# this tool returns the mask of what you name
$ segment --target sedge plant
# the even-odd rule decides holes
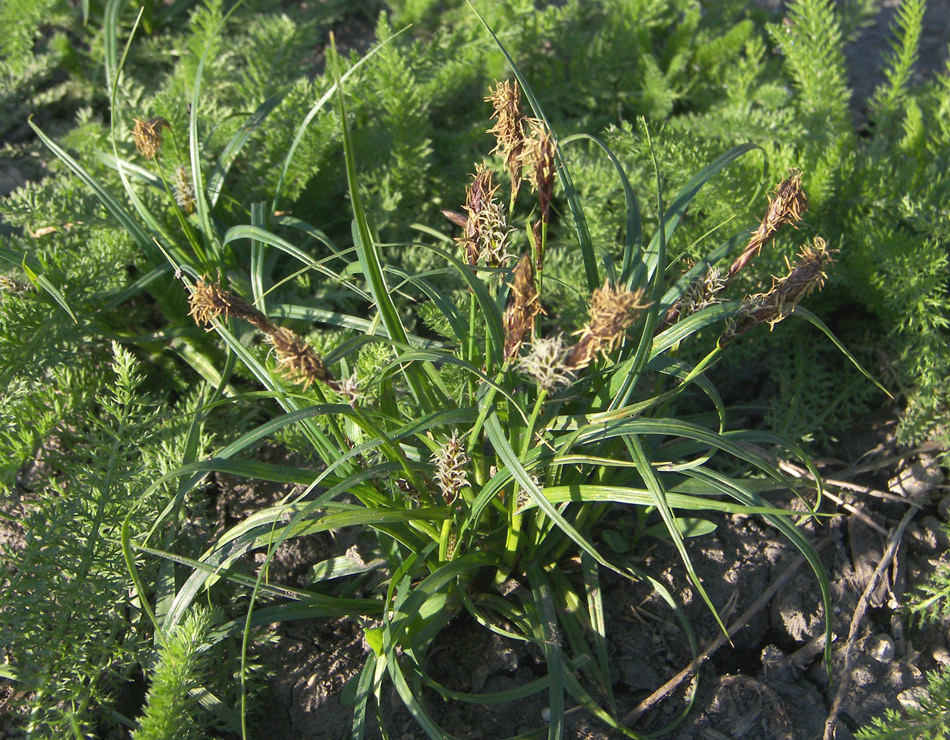
[[[375,711],[381,724],[384,687],[391,686],[430,738],[447,737],[422,698],[425,687],[447,699],[478,703],[510,702],[534,692],[547,692],[551,720],[544,731],[552,738],[563,737],[568,697],[610,727],[634,738],[639,733],[623,724],[612,692],[600,581],[604,573],[650,583],[674,611],[696,652],[690,624],[664,586],[636,568],[630,557],[604,556],[603,521],[629,517],[632,523],[656,517],[675,546],[687,576],[724,631],[725,628],[691,563],[684,536],[703,515],[761,515],[802,551],[817,576],[826,615],[831,613],[828,583],[815,550],[796,524],[800,514],[769,504],[767,492],[793,487],[760,449],[784,443],[764,431],[726,430],[726,410],[703,372],[723,354],[731,341],[765,323],[772,327],[794,312],[829,332],[798,304],[810,291],[821,288],[832,256],[819,238],[766,291],[736,300],[723,298],[733,278],[779,231],[794,226],[808,204],[795,171],[776,190],[760,227],[726,240],[674,281],[666,274],[666,245],[696,193],[728,164],[755,148],[751,144],[731,150],[699,172],[667,206],[657,177],[659,229],[647,243],[641,233],[637,198],[616,158],[604,146],[627,195],[627,234],[618,255],[595,249],[561,148],[586,136],[559,141],[513,62],[516,80],[495,87],[494,108],[497,164],[477,167],[462,211],[445,213],[461,231],[455,239],[431,227],[418,227],[432,241],[413,245],[433,252],[445,268],[410,275],[388,258],[400,245],[386,245],[374,229],[360,192],[359,160],[350,130],[338,58],[331,54],[351,205],[353,247],[328,256],[345,266],[337,270],[341,284],[365,302],[365,315],[346,315],[303,305],[245,299],[219,275],[178,264],[187,278],[191,318],[215,332],[282,408],[282,413],[204,460],[199,460],[155,482],[178,477],[181,496],[213,469],[306,486],[303,492],[261,510],[221,535],[197,559],[155,545],[168,517],[158,517],[144,538],[122,533],[131,574],[136,575],[135,554],[152,554],[181,564],[190,571],[159,611],[146,607],[159,636],[171,632],[204,593],[226,580],[251,590],[246,614],[214,633],[243,636],[245,653],[258,626],[304,617],[348,617],[359,622],[372,649],[349,693],[354,706],[353,737],[363,737]],[[547,665],[547,675],[514,690],[470,695],[442,686],[427,671],[426,655],[441,631],[463,611],[488,630],[533,645]],[[314,566],[314,582],[306,589],[267,583],[268,565],[278,547],[287,540],[353,525],[375,533],[379,558],[347,565],[343,576],[359,579],[373,571],[375,588],[357,598],[341,576],[339,558]],[[561,326],[544,300],[555,279],[544,272],[553,232],[570,228],[581,252],[587,319]],[[300,428],[319,463],[313,470],[266,464],[239,457],[262,439],[288,428]],[[323,356],[285,323],[299,317],[345,327],[339,343]],[[295,255],[311,268],[320,262],[259,225],[234,226],[223,241],[245,237]],[[405,296],[422,305],[427,324],[440,328],[440,339],[411,333]],[[266,555],[257,575],[241,576],[233,567],[243,555],[259,550]],[[253,354],[241,338],[251,331],[270,349],[269,358]],[[685,394],[696,390],[708,406],[702,411],[683,406]],[[143,605],[150,604],[150,587],[135,578]],[[516,213],[524,216],[524,237],[514,228]]]

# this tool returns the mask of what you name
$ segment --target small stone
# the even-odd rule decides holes
[[[910,498],[917,498],[927,493],[943,483],[944,475],[935,458],[928,455],[921,455],[916,462],[904,467],[896,476],[888,481],[889,491]]]
[[[897,697],[902,706],[909,709],[921,710],[922,703],[928,701],[930,697],[929,693],[925,687],[919,686],[900,692]]]
[[[542,709],[541,715],[544,722],[549,723],[551,715],[551,711],[549,707],[546,707]]]
[[[931,654],[934,660],[941,665],[945,666],[950,665],[950,652],[945,646],[937,645],[932,650]]]
[[[881,663],[889,663],[894,657],[896,651],[893,639],[888,634],[881,634],[872,638],[869,652],[872,658]]]

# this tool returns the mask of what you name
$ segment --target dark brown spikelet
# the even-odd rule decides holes
[[[500,152],[504,158],[511,177],[512,187],[512,203],[516,199],[521,181],[521,156],[524,143],[524,125],[525,117],[521,107],[521,91],[517,81],[511,82],[506,80],[498,84],[486,100],[492,103],[494,109],[492,114],[495,124],[488,132],[496,136],[496,146],[491,152]]]
[[[771,199],[768,211],[743,252],[731,265],[726,277],[728,281],[757,255],[764,244],[769,241],[782,226],[787,224],[794,227],[808,209],[807,197],[801,187],[801,172],[796,169],[791,169],[787,178],[778,185]]]
[[[522,161],[526,169],[532,189],[538,193],[540,218],[532,227],[535,245],[536,269],[540,272],[543,268],[543,250],[542,229],[550,220],[550,207],[553,196],[555,173],[555,146],[553,138],[542,122],[536,119],[529,119],[532,130],[532,136],[526,140],[522,153]]]
[[[192,290],[189,300],[191,308],[189,314],[197,324],[209,325],[209,330],[214,319],[219,317],[243,319],[266,333],[273,331],[275,327],[262,313],[240,297],[222,289],[216,284],[200,278]]]
[[[493,173],[480,163],[476,169],[472,184],[466,190],[466,203],[464,207],[467,217],[464,226],[464,234],[456,240],[464,249],[466,261],[473,266],[477,264],[481,255],[481,237],[480,230],[483,220],[483,214],[488,211],[497,187],[493,182]]]
[[[514,270],[514,280],[510,299],[504,315],[505,337],[504,357],[507,361],[517,355],[526,337],[533,330],[536,316],[542,312],[540,297],[535,282],[535,274],[531,258],[523,256]]]
[[[768,323],[771,329],[790,314],[801,299],[813,291],[821,289],[827,279],[826,268],[833,264],[833,259],[822,237],[815,237],[813,246],[805,246],[799,254],[798,260],[785,277],[773,279],[773,286],[767,293],[757,294],[746,298],[741,305],[734,320],[720,341],[721,345],[763,323]]]
[[[591,297],[590,320],[579,333],[580,337],[567,358],[566,363],[567,368],[574,371],[587,367],[598,353],[606,354],[614,349],[638,315],[648,304],[642,302],[644,295],[643,289],[631,292],[624,288],[612,289],[606,282],[603,288],[594,290]]]
[[[146,160],[154,160],[160,153],[163,142],[162,133],[163,128],[171,128],[167,120],[161,117],[155,117],[146,121],[136,118],[133,129],[133,139],[137,150]]]
[[[313,382],[318,381],[337,391],[341,390],[339,385],[325,366],[321,357],[308,345],[304,339],[288,328],[280,327],[269,333],[269,341],[274,346],[279,365],[290,378],[303,384],[305,389]]]

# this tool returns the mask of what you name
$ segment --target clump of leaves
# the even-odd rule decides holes
[[[807,556],[820,583],[826,613],[831,613],[828,583],[814,550],[786,512],[769,504],[764,494],[792,484],[748,443],[770,445],[776,440],[758,431],[726,431],[725,410],[702,372],[723,354],[732,335],[799,313],[828,333],[798,302],[822,284],[831,258],[820,239],[768,291],[738,299],[690,300],[721,260],[733,259],[729,279],[742,270],[774,232],[801,217],[800,176],[782,182],[758,231],[741,233],[714,248],[682,277],[668,284],[666,246],[690,202],[707,182],[752,147],[736,147],[706,167],[667,206],[657,185],[660,229],[643,244],[635,195],[615,157],[607,150],[627,195],[628,230],[618,254],[594,249],[560,143],[521,74],[515,73],[533,111],[530,118],[515,105],[518,85],[495,88],[498,150],[509,173],[510,215],[497,202],[499,188],[484,168],[478,168],[462,213],[448,214],[464,231],[457,241],[426,226],[420,230],[437,241],[418,244],[444,263],[439,282],[389,265],[364,203],[337,58],[332,56],[353,221],[354,247],[332,255],[348,264],[338,274],[340,285],[365,302],[369,320],[347,322],[362,332],[321,355],[213,274],[191,281],[192,316],[214,330],[286,412],[240,438],[202,465],[181,470],[184,491],[208,470],[221,469],[307,484],[305,492],[262,510],[220,536],[193,567],[156,627],[172,630],[202,591],[213,586],[219,575],[253,586],[247,616],[233,631],[302,614],[358,619],[372,649],[355,687],[353,736],[362,737],[371,705],[380,710],[384,681],[388,681],[429,736],[444,736],[419,696],[420,684],[451,694],[426,673],[425,654],[438,632],[463,610],[490,629],[534,645],[548,664],[548,675],[521,689],[461,701],[513,700],[525,690],[549,692],[551,738],[563,728],[566,693],[608,725],[624,732],[611,689],[599,581],[603,568],[633,580],[649,579],[628,559],[613,563],[601,554],[597,524],[606,516],[660,517],[695,588],[719,619],[689,559],[681,522],[705,511],[764,515]],[[352,599],[344,580],[320,575],[309,589],[294,591],[295,604],[272,601],[257,612],[257,598],[286,592],[263,584],[268,565],[278,545],[294,537],[356,524],[376,533],[380,559],[347,570],[354,575],[376,570],[380,585],[364,598]],[[545,316],[545,270],[551,234],[571,227],[557,221],[552,203],[559,185],[582,254],[586,288],[578,324]],[[322,464],[319,472],[230,459],[266,435],[296,426]],[[450,336],[437,342],[408,332],[399,303],[404,292],[429,302],[427,324],[450,326]],[[709,425],[668,414],[686,390],[696,388],[713,411]],[[722,338],[696,364],[677,358],[677,348],[719,325]],[[244,322],[270,338],[274,359],[256,357],[239,338]],[[252,580],[227,573],[238,558],[256,549],[265,552],[264,565]],[[527,243],[506,245],[509,219],[525,211]],[[349,375],[367,345],[386,347],[377,365]],[[254,239],[293,254],[292,245],[264,228],[253,229]],[[756,473],[756,484],[720,471],[720,460]],[[695,648],[690,627],[661,584],[649,581],[672,606]],[[131,547],[176,558],[145,540],[132,541]],[[294,307],[269,304],[275,316],[304,315]],[[338,325],[340,314],[311,312],[308,316]],[[580,557],[576,578],[561,566]],[[522,116],[513,126],[500,126],[503,115]],[[175,266],[197,277],[197,264]],[[345,280],[343,274],[359,274],[366,284]],[[526,252],[511,265],[510,250]]]

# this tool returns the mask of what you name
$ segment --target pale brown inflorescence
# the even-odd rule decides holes
[[[567,366],[567,357],[571,350],[564,342],[561,336],[557,336],[545,338],[539,337],[533,341],[528,352],[518,360],[518,368],[520,372],[533,378],[540,389],[550,394],[556,393],[559,389],[570,385],[573,381],[575,376],[573,371]]]
[[[768,241],[772,239],[781,227],[788,225],[794,227],[802,218],[808,207],[807,197],[801,187],[801,172],[794,168],[789,170],[788,177],[777,186],[770,201],[768,210],[743,251],[734,261],[726,272],[712,266],[697,283],[693,284],[684,296],[667,310],[659,327],[669,325],[718,301],[718,294],[723,291],[737,273],[751,261]]]
[[[353,383],[341,385],[326,368],[321,357],[307,344],[305,340],[290,329],[276,326],[259,311],[243,299],[221,288],[216,284],[201,278],[192,290],[190,298],[191,309],[189,313],[198,324],[210,324],[219,317],[238,318],[248,322],[267,335],[269,341],[274,348],[279,365],[288,376],[307,387],[317,380],[335,391],[343,394],[352,405],[358,400],[358,390]]]
[[[568,368],[574,371],[587,367],[598,353],[606,354],[613,350],[625,334],[626,329],[631,325],[639,314],[648,304],[642,302],[645,293],[641,290],[631,292],[623,288],[617,289],[611,288],[606,281],[603,288],[594,290],[591,297],[590,320],[579,333],[580,337],[567,358],[566,364]]]
[[[171,184],[174,199],[180,208],[187,214],[193,213],[195,208],[195,193],[188,172],[184,166],[180,165],[175,170]]]
[[[483,165],[478,165],[472,184],[466,191],[466,203],[464,207],[467,216],[461,224],[464,229],[464,234],[455,240],[463,247],[466,261],[473,266],[481,262],[492,267],[504,266],[512,256],[507,252],[507,241],[510,230],[507,225],[503,205],[494,197],[498,186],[494,184],[492,172]],[[459,223],[452,212],[442,212],[455,223]]]
[[[816,289],[820,290],[824,285],[827,275],[825,271],[833,262],[831,251],[827,249],[825,241],[820,237],[815,237],[813,246],[805,246],[799,254],[799,258],[794,266],[789,266],[789,272],[785,277],[773,279],[772,288],[766,293],[756,294],[745,299],[720,342],[724,344],[736,336],[742,334],[763,323],[768,323],[771,329],[790,314],[801,299]]]
[[[802,217],[808,206],[807,198],[801,187],[801,172],[796,169],[791,169],[787,178],[780,183],[774,192],[774,197],[770,199],[769,209],[741,255],[731,265],[725,279],[729,280],[752,259],[783,225],[795,225]]]
[[[465,468],[470,460],[459,438],[457,430],[453,430],[451,437],[432,455],[431,460],[436,467],[435,477],[445,502],[450,505],[456,501],[461,490],[470,485],[467,476]]]
[[[135,119],[133,130],[133,138],[136,148],[142,156],[149,160],[154,160],[160,153],[163,142],[162,133],[163,128],[171,128],[167,120],[161,117],[155,117],[148,120]]]
[[[516,356],[526,338],[533,330],[536,316],[542,312],[539,293],[535,284],[535,274],[531,259],[526,256],[521,258],[514,271],[514,282],[512,286],[512,294],[504,314],[505,338],[504,356],[506,360]]]
[[[525,137],[524,128],[526,119],[521,107],[521,91],[517,81],[511,82],[506,80],[498,84],[486,101],[492,103],[494,110],[491,117],[497,122],[488,132],[495,135],[497,144],[491,152],[500,152],[504,158],[509,171],[512,183],[512,203],[516,198],[521,182],[522,152]]]
[[[528,119],[533,134],[524,141],[524,145],[521,155],[521,160],[525,168],[529,182],[538,195],[541,218],[531,227],[535,243],[536,269],[540,272],[543,268],[543,248],[542,227],[550,221],[550,207],[553,196],[555,176],[555,145],[553,137],[542,121],[535,119]]]

